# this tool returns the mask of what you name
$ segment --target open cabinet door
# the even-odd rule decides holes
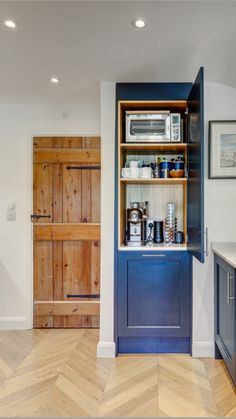
[[[187,211],[188,249],[191,254],[197,258],[200,262],[204,263],[204,114],[203,110],[204,100],[204,69],[201,67],[192,88],[188,98],[188,119],[189,123],[188,136],[188,187],[187,194],[188,198]]]

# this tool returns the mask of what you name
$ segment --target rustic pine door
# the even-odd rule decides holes
[[[34,327],[40,327],[44,328],[57,327],[71,328],[76,327],[99,327],[99,298],[90,298],[89,294],[98,295],[100,290],[100,142],[100,138],[96,137],[34,137],[33,212],[32,216],[34,240]],[[87,295],[84,299],[73,295]]]

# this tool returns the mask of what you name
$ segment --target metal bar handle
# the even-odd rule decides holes
[[[205,238],[205,248],[204,252],[207,258],[209,256],[208,245],[208,229],[207,226],[204,232]]]
[[[226,293],[227,303],[230,304],[232,300],[235,300],[235,297],[231,296],[231,279],[234,280],[234,276],[232,276],[230,272],[227,272],[227,288]]]
[[[165,255],[163,254],[150,255],[146,254],[142,254],[142,257],[165,257]]]

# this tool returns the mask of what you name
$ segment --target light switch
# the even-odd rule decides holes
[[[8,204],[7,211],[7,221],[16,221],[16,203],[10,203],[12,204]]]

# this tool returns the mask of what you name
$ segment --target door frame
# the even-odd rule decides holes
[[[27,213],[28,221],[28,229],[27,233],[28,241],[27,251],[28,255],[27,272],[27,302],[28,306],[27,315],[26,329],[33,329],[33,310],[34,306],[33,293],[34,279],[33,270],[34,266],[33,259],[34,242],[33,237],[33,224],[30,219],[30,216],[33,212],[33,163],[34,165],[33,156],[33,141],[34,137],[101,137],[101,133],[78,133],[67,131],[58,132],[52,131],[30,131],[27,136],[28,138],[28,173],[27,177],[28,189],[28,215]]]

